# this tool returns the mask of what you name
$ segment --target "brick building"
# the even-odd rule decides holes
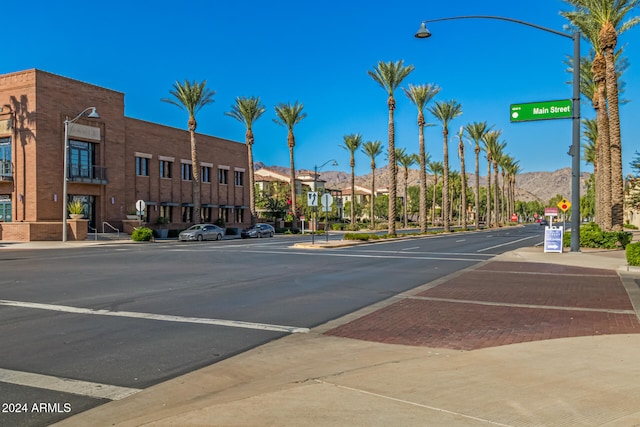
[[[67,232],[70,240],[84,238],[87,229],[101,229],[104,222],[122,230],[128,225],[126,218],[138,199],[147,203],[143,219],[150,224],[168,221],[168,228],[181,229],[197,221],[193,218],[191,150],[189,132],[124,116],[124,94],[118,92],[34,69],[0,76],[0,240],[59,240],[62,236],[63,203],[74,200],[81,200],[85,207],[85,220],[68,220]],[[222,219],[229,228],[240,228],[250,224],[246,144],[198,134],[197,138],[201,165],[201,185],[202,221],[207,222]],[[95,107],[100,117],[90,118],[84,115],[68,125],[68,201],[63,201],[65,121],[70,120],[89,107]]]

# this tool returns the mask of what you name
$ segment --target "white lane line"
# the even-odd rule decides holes
[[[0,382],[8,383],[35,388],[51,390],[102,399],[115,400],[120,400],[130,396],[139,392],[142,389],[129,388],[77,380],[72,379],[18,371],[5,369],[0,368]]]
[[[293,255],[321,256],[340,257],[370,258],[385,259],[405,259],[428,260],[453,261],[481,262],[478,258],[454,258],[438,257],[416,256],[399,255],[395,256],[391,255],[379,255],[357,254],[343,252],[337,253],[322,251],[321,253],[315,250],[311,250],[303,252],[297,251],[282,251],[266,250],[262,251],[248,250],[243,250],[240,252],[247,253],[274,254]],[[473,255],[471,256],[479,256],[477,254]]]
[[[527,237],[516,240],[506,243],[493,246],[478,250],[478,252],[482,252],[486,251],[500,247],[509,245],[533,238],[539,238],[539,236],[531,236]]]
[[[0,300],[0,305],[63,312],[78,314],[96,315],[133,318],[151,320],[184,323],[190,323],[212,325],[250,329],[263,330],[290,333],[305,333],[310,332],[308,328],[248,322],[231,320],[164,315],[148,313],[89,309],[58,305],[25,302],[6,300]]]
[[[421,248],[418,246],[414,247],[413,247],[401,249],[401,251],[408,251],[415,250]]]

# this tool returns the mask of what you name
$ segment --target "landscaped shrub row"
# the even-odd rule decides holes
[[[631,241],[632,237],[632,233],[623,231],[604,232],[596,223],[589,223],[580,227],[580,247],[589,248],[618,249],[624,249]],[[564,247],[569,247],[571,244],[571,232],[565,232],[563,240]]]

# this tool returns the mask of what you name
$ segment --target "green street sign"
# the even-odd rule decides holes
[[[514,122],[541,120],[573,118],[572,99],[568,100],[563,100],[539,102],[519,104],[511,104],[510,109],[510,121]]]

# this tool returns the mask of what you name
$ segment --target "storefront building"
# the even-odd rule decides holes
[[[146,206],[142,220],[152,226],[160,222],[170,229],[183,229],[193,223],[223,221],[228,228],[241,228],[250,224],[247,151],[245,144],[200,134],[196,135],[201,165],[201,219],[193,218],[191,147],[189,132],[124,116],[124,94],[42,71],[33,69],[0,76],[0,241],[61,240],[65,221],[69,240],[85,238],[87,231],[113,227],[127,231],[127,215],[134,213],[137,200],[144,200]],[[75,200],[82,201],[84,208],[84,220],[63,220],[64,204]],[[67,146],[67,167],[65,172],[65,141]],[[93,106],[98,114],[79,114],[85,111],[92,112]]]

